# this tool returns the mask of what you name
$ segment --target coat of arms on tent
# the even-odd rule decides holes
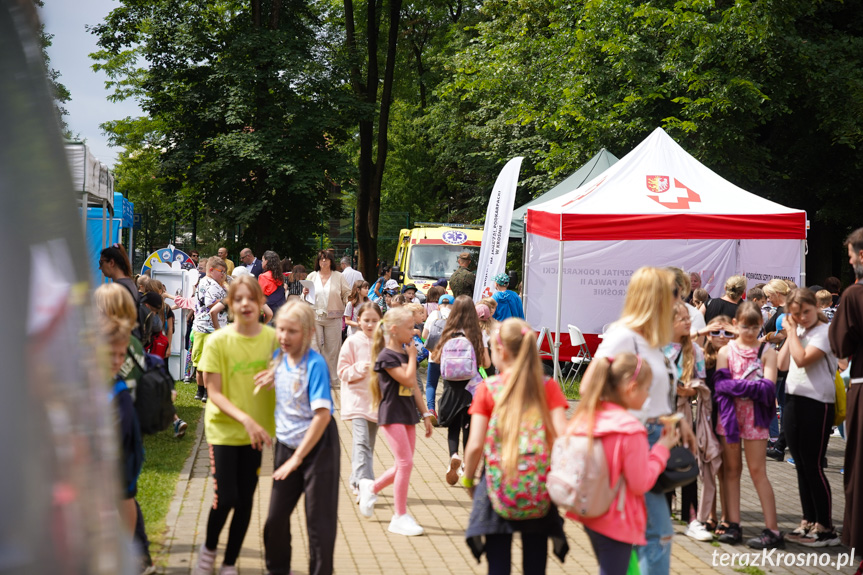
[[[670,187],[669,176],[664,176],[648,175],[646,178],[646,184],[649,191],[653,193],[662,193],[667,191]]]

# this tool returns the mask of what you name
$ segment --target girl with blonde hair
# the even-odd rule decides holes
[[[628,287],[621,318],[608,330],[595,355],[598,358],[614,357],[622,353],[638,354],[651,367],[652,377],[648,399],[640,410],[632,413],[647,426],[649,444],[653,446],[659,439],[664,428],[658,417],[670,414],[675,410],[672,401],[678,375],[662,351],[662,347],[672,341],[674,305],[679,296],[674,274],[667,270],[654,267],[642,267],[633,274]],[[671,544],[666,543],[674,533],[665,495],[649,492],[644,495],[647,511],[646,545],[638,548],[639,562],[642,574],[668,574],[670,569]],[[680,430],[684,443],[694,450],[696,443],[692,429],[685,421],[681,421]],[[592,362],[585,376],[582,393],[587,395],[594,380],[592,371],[599,362]]]
[[[309,573],[325,575],[333,573],[333,557],[337,526],[340,456],[339,434],[333,416],[334,406],[330,388],[330,379],[325,359],[310,346],[315,334],[315,317],[311,307],[300,301],[293,301],[281,306],[274,320],[279,347],[273,364],[276,397],[273,487],[264,532],[265,555],[267,571],[271,573],[289,573],[291,565],[291,516],[300,498],[304,494],[306,528],[309,538]]]
[[[492,357],[501,374],[480,383],[470,409],[470,433],[465,453],[465,471],[461,481],[473,498],[473,506],[466,535],[469,546],[478,560],[485,551],[490,573],[510,572],[512,535],[516,530],[522,533],[524,573],[544,573],[547,559],[548,538],[556,539],[555,549],[559,549],[564,536],[557,509],[551,504],[544,486],[545,476],[538,476],[537,481],[518,497],[521,507],[536,507],[535,517],[523,519],[506,519],[497,512],[488,494],[498,492],[501,482],[509,483],[522,473],[518,465],[525,427],[541,431],[530,439],[545,442],[546,453],[550,453],[555,438],[564,431],[566,424],[565,413],[568,403],[559,386],[553,379],[545,377],[535,342],[534,332],[525,321],[511,317],[502,323],[492,338]],[[485,459],[484,473],[477,483],[474,479],[482,458]],[[499,445],[499,449],[490,449],[489,440]]]
[[[425,531],[406,510],[408,491],[416,439],[416,413],[424,411],[423,399],[416,378],[416,363],[417,349],[412,343],[414,324],[413,312],[404,308],[396,308],[388,311],[374,331],[371,356],[374,362],[370,372],[369,385],[373,406],[378,408],[378,424],[394,455],[395,464],[375,481],[365,478],[359,480],[360,513],[368,518],[373,515],[378,492],[394,483],[394,514],[387,529],[392,533],[408,536],[419,536]],[[425,411],[423,415],[426,437],[430,437],[433,430],[430,411]]]

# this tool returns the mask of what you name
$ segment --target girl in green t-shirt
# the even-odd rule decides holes
[[[234,512],[220,574],[231,575],[237,573],[235,565],[250,521],[253,497],[257,486],[263,445],[271,445],[274,428],[275,395],[273,390],[255,387],[255,379],[268,373],[268,363],[277,345],[274,329],[257,322],[265,301],[261,288],[252,276],[235,278],[228,291],[227,301],[234,323],[216,331],[207,338],[198,367],[204,378],[209,397],[205,413],[205,427],[213,478],[214,497],[207,524],[206,538],[200,549],[195,574],[209,574],[213,572],[219,536],[232,508]]]

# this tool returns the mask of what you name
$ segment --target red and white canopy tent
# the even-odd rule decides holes
[[[686,152],[659,127],[626,156],[597,177],[570,193],[530,208],[526,219],[528,267],[523,291],[527,321],[537,330],[547,327],[558,333],[553,354],[557,361],[561,344],[561,321],[578,326],[593,349],[605,325],[619,318],[630,275],[641,266],[675,266],[700,273],[705,288],[714,296],[722,296],[726,277],[744,273],[751,285],[775,277],[787,278],[805,286],[805,244],[807,223],[805,211],[788,208],[748,192],[721,178]]]

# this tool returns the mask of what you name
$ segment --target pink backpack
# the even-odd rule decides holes
[[[592,518],[604,515],[608,511],[616,496],[618,500],[617,510],[622,512],[625,500],[625,489],[622,472],[616,486],[612,489],[610,485],[609,469],[601,439],[592,439],[587,436],[567,434],[557,438],[553,444],[551,456],[551,471],[548,475],[547,486],[550,498],[557,506],[582,518]],[[617,448],[621,445],[618,441]]]
[[[460,331],[459,335],[448,340],[443,346],[440,357],[440,367],[441,377],[446,380],[455,381],[471,380],[477,375],[478,371],[476,355],[472,344]]]

